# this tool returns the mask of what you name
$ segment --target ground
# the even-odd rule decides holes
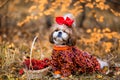
[[[50,32],[47,31],[42,34],[38,31],[31,31],[32,28],[25,30],[25,26],[24,28],[20,28],[18,27],[16,28],[9,28],[9,30],[4,28],[2,30],[1,28],[0,45],[0,80],[26,80],[26,75],[24,74],[20,75],[19,72],[19,70],[23,68],[22,63],[24,57],[29,57],[30,55],[30,53],[31,45],[35,36],[38,36],[38,38],[35,42],[35,44],[32,53],[32,58],[41,59],[45,57],[50,58],[51,58],[52,49],[53,45],[49,43],[48,37],[49,37]],[[90,29],[84,29],[79,28],[77,31],[78,36],[77,44],[76,46],[82,50],[87,51],[93,55],[94,55],[104,60],[108,60],[108,61],[110,64],[111,69],[109,74],[103,74],[106,69],[103,70],[103,73],[86,74],[76,75],[72,75],[68,77],[64,78],[64,80],[105,80],[119,80],[120,78],[120,58],[119,60],[120,54],[120,33],[115,31],[113,31],[108,28],[100,29],[96,28]],[[54,79],[51,73],[47,74],[49,75],[43,76],[44,77],[40,80],[60,80],[58,79]],[[50,30],[49,28],[48,30]],[[42,53],[42,57],[41,55]],[[82,35],[79,35],[80,34]]]

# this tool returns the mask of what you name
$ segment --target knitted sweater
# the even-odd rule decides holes
[[[79,73],[79,74],[84,73],[92,73],[98,71],[100,71],[100,65],[97,60],[96,57],[95,57],[91,55],[86,52],[84,52],[75,47],[71,47],[67,46],[63,47],[55,46],[53,50],[51,64],[53,71],[60,71],[60,74],[65,77],[70,76],[68,75]]]

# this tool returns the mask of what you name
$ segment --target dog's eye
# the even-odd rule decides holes
[[[58,31],[58,29],[54,30],[57,31]]]
[[[66,32],[64,29],[63,32]]]
[[[68,33],[66,30],[63,30],[63,32]]]

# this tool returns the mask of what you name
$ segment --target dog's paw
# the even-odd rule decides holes
[[[109,74],[110,70],[109,72],[109,65],[107,61],[102,61],[104,60],[97,59],[100,65],[101,71],[103,74]]]
[[[56,71],[53,73],[53,77],[56,78],[61,78],[60,72],[61,73],[60,71]]]
[[[107,61],[102,61],[104,60],[97,59],[100,65],[100,68],[103,69],[105,67],[109,67],[109,65]]]
[[[59,74],[53,74],[53,77],[56,78],[61,78],[61,75]]]

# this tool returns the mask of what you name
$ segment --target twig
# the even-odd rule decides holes
[[[3,2],[0,6],[1,9],[5,4],[7,4],[9,0],[7,0]]]
[[[41,46],[40,47],[40,59],[42,60],[44,57],[43,50]],[[39,45],[41,45],[41,42],[39,42]]]
[[[111,56],[112,57],[107,60],[108,62],[116,58],[118,56],[114,56],[113,54],[110,54]]]

